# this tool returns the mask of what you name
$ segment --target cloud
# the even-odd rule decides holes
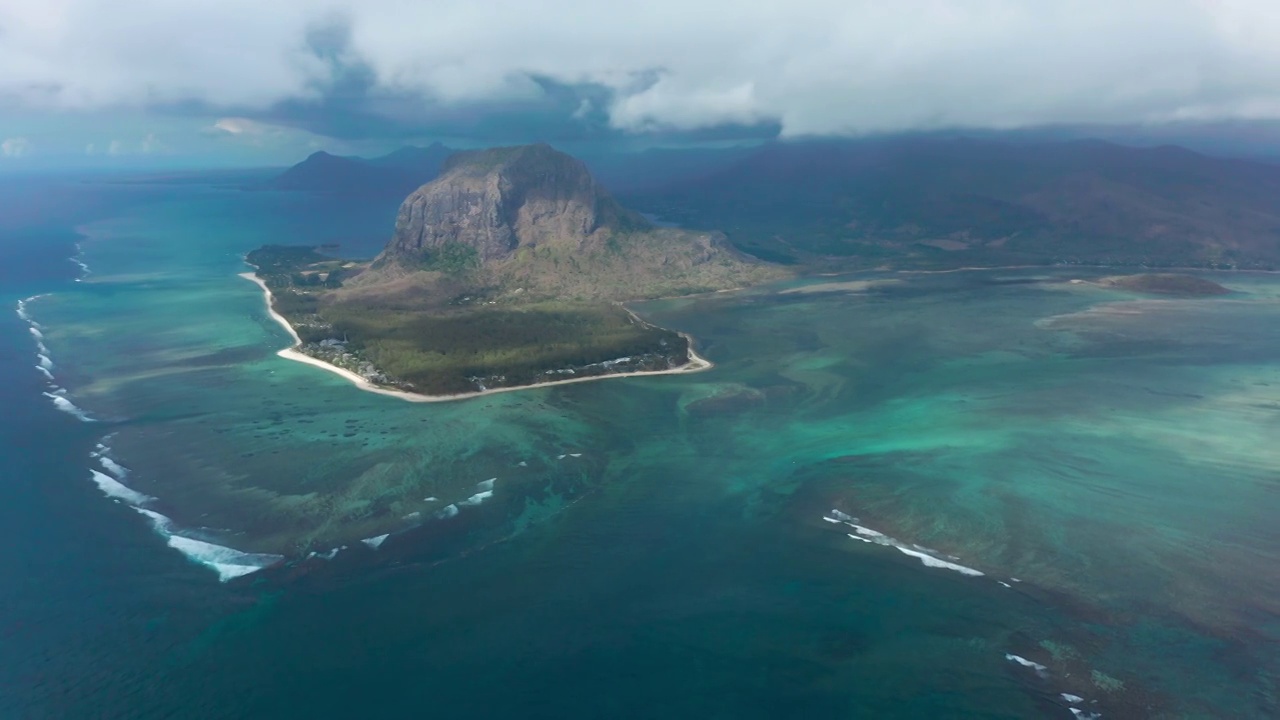
[[[1280,8],[1271,0],[1080,0],[1068,4],[1034,0],[763,0],[746,4],[727,0],[657,0],[625,6],[609,0],[493,0],[483,3],[401,0],[274,1],[49,0],[41,3],[0,2],[0,101],[32,110],[130,108],[221,117],[220,133],[250,137],[252,122],[297,127],[335,138],[451,134],[485,138],[516,134],[591,138],[629,133],[852,134],[945,128],[1010,128],[1064,124],[1280,119]]]
[[[214,134],[224,134],[234,136],[245,136],[250,137],[264,135],[276,130],[270,126],[248,118],[236,117],[227,117],[216,120],[209,129]]]
[[[13,158],[19,158],[29,154],[33,150],[33,145],[30,140],[24,137],[11,137],[3,140],[0,144],[0,157]]]
[[[150,133],[142,139],[139,145],[139,151],[143,154],[150,154],[163,153],[168,151],[167,145],[160,140],[155,133]]]

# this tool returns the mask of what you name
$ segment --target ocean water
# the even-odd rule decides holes
[[[1089,268],[865,275],[827,292],[786,292],[851,278],[795,282],[729,295],[648,303],[638,309],[656,322],[692,333],[716,368],[706,373],[585,383],[452,403],[414,404],[361,392],[333,374],[276,357],[289,338],[266,314],[258,288],[239,278],[244,252],[266,242],[340,243],[345,254],[373,255],[389,233],[392,210],[207,186],[46,182],[5,192],[3,300],[15,310],[0,319],[4,396],[4,640],[0,645],[0,714],[24,717],[464,716],[573,717],[1276,717],[1280,653],[1280,536],[1274,518],[1280,507],[1280,275],[1211,274],[1234,292],[1214,299],[1149,299],[1072,281],[1104,274]]]

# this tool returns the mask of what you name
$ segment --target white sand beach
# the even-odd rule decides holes
[[[533,384],[489,389],[475,392],[447,395],[428,395],[381,387],[356,374],[307,355],[297,350],[301,344],[301,339],[285,317],[274,310],[272,294],[264,281],[254,273],[242,273],[238,276],[257,284],[262,290],[269,315],[288,332],[293,341],[293,345],[276,353],[279,357],[314,366],[341,376],[362,390],[411,402],[447,402],[473,398],[500,393],[600,380],[630,377],[681,374],[704,371],[715,366],[693,350],[692,338],[684,333],[678,333],[689,342],[689,362],[679,367],[665,370],[637,371],[542,382]]]

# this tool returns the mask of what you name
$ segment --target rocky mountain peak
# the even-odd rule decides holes
[[[601,229],[642,225],[644,221],[620,207],[594,179],[581,161],[543,144],[458,152],[448,159],[439,178],[419,188],[404,201],[398,215],[395,234],[383,254],[384,259],[411,261],[446,247],[461,244],[474,249],[482,263],[509,257],[522,247],[556,246],[561,247],[585,246]]]

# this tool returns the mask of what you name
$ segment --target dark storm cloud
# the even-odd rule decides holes
[[[25,111],[147,109],[242,117],[339,138],[446,136],[498,139],[608,139],[640,134],[717,138],[854,134],[949,128],[1014,128],[1053,124],[1127,124],[1277,119],[1280,112],[1280,5],[1259,0],[1086,0],[1060,4],[1038,0],[796,0],[742,4],[725,0],[656,0],[638,5],[586,0],[460,2],[435,0],[277,0],[191,0],[179,3],[156,0],[13,0],[0,4],[0,99]]]

